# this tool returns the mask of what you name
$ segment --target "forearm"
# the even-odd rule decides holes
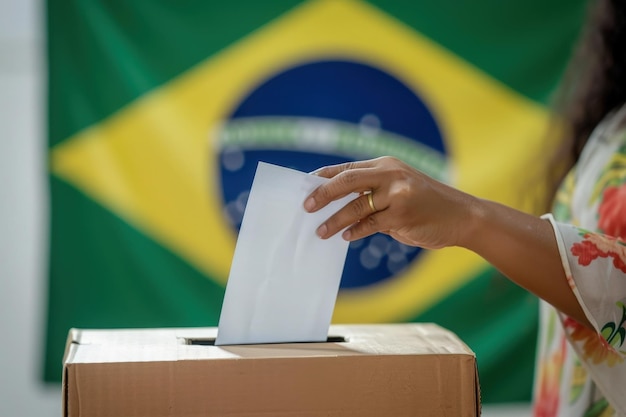
[[[559,310],[584,324],[589,325],[581,307],[568,283],[559,252],[556,238],[549,222],[502,205],[477,198],[435,180],[394,158],[385,157],[371,160],[326,167],[316,171],[316,175],[331,179],[316,189],[305,201],[304,206],[307,211],[314,212],[348,193],[369,191],[368,197],[362,196],[354,200],[328,219],[317,230],[318,237],[326,239],[344,229],[343,237],[351,242],[380,231],[386,233],[404,244],[431,249],[453,246],[461,246],[473,251],[487,260],[513,281],[551,304]]]
[[[489,262],[514,282],[548,302],[559,310],[586,325],[591,326],[574,294],[570,288],[562,264],[554,232],[549,222],[539,218],[493,202],[474,198],[470,210],[470,226],[459,245],[475,252]]]

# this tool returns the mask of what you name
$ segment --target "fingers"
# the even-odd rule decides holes
[[[364,168],[369,168],[374,166],[374,160],[366,160],[364,161],[359,161],[346,163],[335,165],[327,166],[320,168],[316,170],[311,173],[312,174],[327,178],[331,178],[342,172],[353,169]]]
[[[320,186],[314,191],[309,196],[305,201],[304,208],[310,212],[314,212],[322,208],[332,201],[339,199],[351,193],[359,193],[374,190],[379,186],[381,179],[373,168],[355,168],[341,171],[337,174],[328,182]]]
[[[376,213],[369,216],[345,230],[341,237],[345,240],[351,241],[357,240],[374,234],[386,228],[381,225],[382,216],[380,213]]]
[[[374,226],[378,226],[378,222],[372,224],[372,219],[373,215],[378,213],[373,210],[370,201],[370,197],[374,203],[374,195],[370,194],[366,194],[358,197],[349,203],[324,222],[317,230],[317,234],[322,238],[327,238],[344,229],[349,226],[355,227],[354,225],[361,224],[356,230],[359,237],[365,232],[374,233],[380,229],[373,230]],[[376,198],[374,205],[380,205],[386,207],[381,198]],[[369,228],[366,228],[365,223],[367,223]]]
[[[318,227],[317,234],[324,239],[334,235],[341,230],[345,230],[343,238],[347,240],[355,240],[389,228],[381,226],[381,221],[385,221],[386,217],[378,215],[388,207],[385,197],[388,192],[382,192],[385,182],[390,180],[384,174],[386,168],[399,162],[393,158],[382,158],[348,163],[324,167],[312,173],[331,180],[320,186],[308,196],[304,203],[304,208],[309,212],[314,212],[324,207],[331,202],[352,193],[361,193],[362,195],[353,200]]]

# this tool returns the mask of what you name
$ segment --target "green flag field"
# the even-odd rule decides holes
[[[585,11],[585,1],[496,0],[420,1],[309,0],[231,1],[48,0],[48,157],[50,204],[49,298],[43,375],[46,381],[59,381],[67,332],[71,328],[106,328],[216,326],[239,228],[256,163],[261,160],[309,172],[324,165],[391,154],[445,182],[477,195],[530,211],[527,179],[540,168],[535,162],[545,149],[545,132],[549,117],[549,104],[579,32]],[[335,323],[435,322],[457,333],[477,354],[483,402],[526,401],[530,400],[537,326],[537,299],[508,281],[478,256],[459,248],[429,251],[402,245],[381,234],[351,244],[333,319]]]

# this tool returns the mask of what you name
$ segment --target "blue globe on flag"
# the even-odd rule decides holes
[[[225,216],[236,232],[240,226],[258,160],[309,172],[322,166],[389,155],[398,157],[416,168],[444,182],[448,181],[449,171],[444,143],[441,132],[434,117],[418,94],[392,75],[364,63],[341,60],[326,60],[306,63],[286,69],[263,82],[240,101],[218,130],[219,160],[219,175]],[[404,245],[383,234],[377,234],[351,243],[341,282],[341,289],[358,288],[375,284],[401,273],[413,262],[418,262],[421,249]]]

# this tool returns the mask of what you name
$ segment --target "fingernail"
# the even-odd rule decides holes
[[[327,231],[327,227],[325,224],[321,224],[323,225],[319,226],[316,232],[318,236],[322,238],[326,235]]]
[[[349,241],[349,240],[351,236],[351,231],[348,229],[343,232],[342,237],[344,240]]]
[[[305,201],[304,206],[305,210],[310,212],[311,211],[312,211],[315,206],[315,201],[313,197],[310,197]]]

